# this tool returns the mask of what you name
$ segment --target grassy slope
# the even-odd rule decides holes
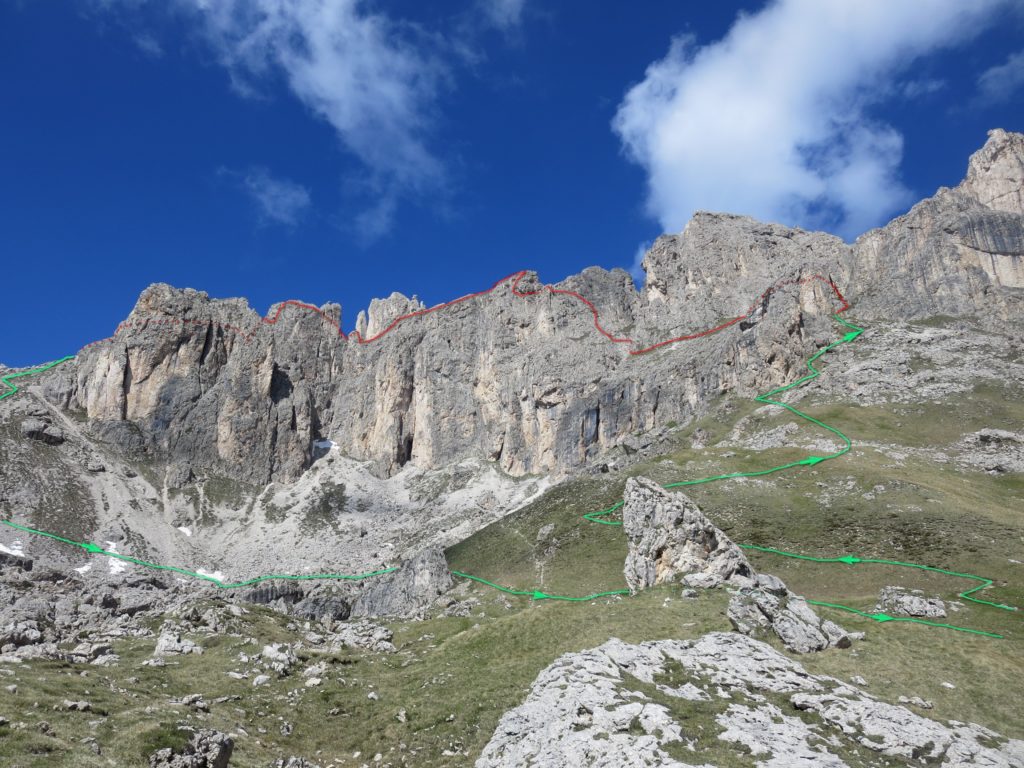
[[[724,591],[708,592],[695,601],[679,599],[678,588],[659,588],[632,598],[606,598],[582,604],[531,602],[469,583],[464,588],[482,601],[472,617],[393,624],[400,653],[388,657],[350,650],[327,656],[333,667],[320,688],[303,689],[301,679],[287,678],[260,689],[225,676],[239,654],[259,649],[229,636],[206,641],[207,653],[161,669],[140,666],[153,641],[126,640],[117,647],[124,660],[118,668],[82,670],[55,663],[25,664],[0,683],[18,682],[19,694],[0,698],[0,716],[31,724],[23,731],[0,726],[0,757],[17,766],[139,765],[143,753],[171,739],[178,720],[250,734],[240,738],[232,766],[264,766],[281,755],[301,754],[325,764],[360,765],[382,752],[385,765],[471,765],[504,711],[520,702],[537,672],[564,652],[592,647],[615,635],[629,641],[688,637],[726,628]],[[730,481],[688,488],[687,493],[736,540],[820,555],[853,554],[913,561],[982,574],[998,580],[985,597],[1024,606],[1024,566],[1009,562],[1024,559],[1024,479],[962,470],[911,452],[900,461],[873,445],[917,447],[948,444],[964,433],[988,426],[1024,430],[1023,392],[985,386],[951,405],[807,407],[808,411],[852,435],[856,448],[842,459],[760,480]],[[621,529],[587,523],[579,516],[618,501],[627,474],[642,474],[664,482],[740,469],[762,468],[805,456],[805,449],[695,451],[682,448],[690,430],[703,426],[715,443],[756,406],[742,401],[680,434],[662,457],[618,473],[577,480],[556,488],[515,515],[494,524],[448,551],[452,567],[518,588],[576,595],[623,587],[621,566],[626,549]],[[934,700],[933,717],[979,722],[1012,737],[1024,738],[1024,728],[1013,695],[1024,676],[1024,616],[966,604],[949,622],[1006,634],[1002,641],[909,624],[879,624],[847,614],[828,614],[850,629],[868,633],[852,650],[827,652],[801,658],[812,672],[867,678],[870,692],[893,703],[901,694]],[[755,566],[780,575],[796,592],[870,609],[880,587],[891,583],[920,588],[951,598],[967,584],[954,579],[889,567],[820,565],[754,553]],[[257,610],[241,632],[265,642],[297,639],[284,618]],[[241,699],[212,705],[212,715],[202,716],[169,707],[167,698],[193,692]],[[110,715],[58,714],[50,708],[64,699],[85,698]],[[726,759],[712,738],[694,759]],[[79,740],[92,734],[105,752],[97,758]],[[762,417],[768,428],[792,419],[787,414]],[[34,730],[42,719],[53,724],[53,738]],[[750,765],[748,757],[731,754],[723,765]],[[802,427],[794,442],[817,438],[816,430]],[[280,717],[296,725],[290,737],[280,735]],[[539,543],[538,532],[548,524],[554,529]],[[366,698],[371,686],[380,694],[377,702]],[[407,710],[407,723],[396,719],[399,709]]]

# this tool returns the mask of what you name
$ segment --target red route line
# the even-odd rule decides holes
[[[356,329],[346,336],[338,323],[316,306],[294,300],[282,301],[273,316],[262,318],[260,323],[248,330],[230,324],[220,323],[215,325],[237,334],[246,342],[252,341],[261,325],[275,325],[286,307],[295,307],[314,312],[334,327],[340,337],[347,340],[354,337],[359,344],[367,344],[380,339],[407,319],[424,316],[469,300],[489,294],[510,281],[512,294],[521,298],[535,296],[546,291],[553,295],[567,295],[583,303],[591,312],[595,329],[613,343],[635,344],[634,339],[617,337],[602,327],[599,320],[599,311],[591,301],[577,292],[548,286],[532,291],[521,291],[518,286],[528,271],[522,270],[497,281],[490,288],[463,296],[445,303],[399,316],[379,332],[365,339]],[[630,356],[640,355],[677,342],[693,340],[714,334],[749,318],[763,301],[775,291],[790,285],[803,285],[818,280],[830,288],[834,295],[842,304],[837,313],[845,312],[851,306],[832,279],[816,274],[801,278],[776,282],[762,293],[751,305],[745,314],[737,316],[715,327],[691,334],[670,338],[642,348],[627,350]],[[89,343],[82,350],[115,338],[118,333],[127,328],[173,325],[209,325],[209,319],[189,319],[166,317],[155,319],[147,318],[137,321],[125,321],[119,324],[112,336]]]

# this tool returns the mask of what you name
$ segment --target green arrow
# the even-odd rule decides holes
[[[535,600],[547,599],[551,597],[550,596],[540,591],[534,591],[531,597]]]
[[[894,620],[894,617],[884,613],[876,613],[874,614],[869,614],[869,618],[871,618],[879,622],[885,622]]]
[[[843,340],[845,342],[850,342],[855,340],[863,331],[861,330],[857,330],[855,331],[851,331],[844,335]]]
[[[862,562],[860,558],[852,555],[846,555],[835,560],[836,562],[840,562],[850,564],[854,564]]]
[[[104,549],[93,543],[82,542],[84,543],[79,544],[87,551],[91,553],[103,553]]]
[[[809,465],[813,466],[826,460],[827,457],[809,456],[798,463],[802,465]]]

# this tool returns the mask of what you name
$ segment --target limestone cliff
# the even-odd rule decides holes
[[[829,316],[838,306],[825,281],[799,281],[817,273],[833,279],[855,306],[850,316],[872,319],[917,319],[940,314],[977,316],[985,323],[999,322],[1024,308],[1024,136],[996,130],[970,161],[966,179],[854,242],[729,215],[700,213],[679,234],[660,237],[643,260],[647,278],[639,293],[625,271],[590,268],[546,290],[532,272],[485,295],[402,322],[374,340],[402,315],[422,310],[422,303],[397,294],[373,303],[349,339],[339,334],[341,307],[329,304],[316,311],[290,304],[274,306],[264,319],[242,299],[215,300],[200,292],[157,284],[147,289],[113,338],[88,348],[46,380],[48,398],[65,408],[83,411],[93,433],[131,452],[187,466],[206,467],[247,481],[294,480],[312,463],[315,441],[330,438],[352,459],[371,460],[381,476],[393,474],[410,461],[425,469],[472,457],[491,459],[510,475],[570,473],[633,434],[692,419],[713,396],[732,391],[744,396],[791,378],[808,354],[836,335]],[[719,334],[634,356],[630,350],[720,324],[752,310],[750,316]],[[633,343],[614,343],[597,331],[591,311],[569,291],[586,296],[599,311],[602,328]]]

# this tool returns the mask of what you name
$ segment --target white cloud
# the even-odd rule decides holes
[[[894,128],[869,116],[869,108],[898,93],[897,78],[915,59],[970,38],[990,22],[1005,0],[919,0],[915,3],[886,0],[776,0],[756,14],[740,15],[724,39],[701,47],[687,35],[675,38],[666,57],[648,66],[644,80],[628,91],[612,123],[630,158],[645,168],[648,175],[648,209],[666,231],[680,231],[695,210],[728,211],[791,224],[825,228],[849,238],[880,222],[911,199],[898,177],[903,138]]]
[[[132,38],[138,49],[151,58],[159,58],[163,56],[164,52],[162,47],[157,39],[151,35],[146,33],[139,33]]]
[[[263,217],[282,224],[293,225],[297,223],[301,215],[310,205],[311,201],[309,191],[303,186],[287,179],[273,177],[265,168],[252,168],[241,179],[243,188],[257,204]]]
[[[904,97],[912,99],[931,95],[944,89],[947,85],[944,80],[932,78],[922,78],[908,81],[904,83],[901,90]]]
[[[370,210],[366,214],[379,234],[388,228],[392,214],[402,198],[434,199],[446,189],[445,166],[428,146],[436,99],[450,78],[441,58],[443,43],[417,26],[368,10],[364,0],[175,0],[170,6],[198,29],[203,40],[230,75],[232,86],[243,96],[264,97],[274,83],[282,81],[302,104],[332,127],[342,146],[362,163],[367,172],[358,189],[372,192]],[[143,6],[160,10],[164,5],[137,0],[92,0],[99,9],[138,13]]]
[[[520,24],[526,0],[478,0],[478,6],[488,21],[494,26],[500,29],[510,29]]]
[[[1024,87],[1024,50],[1009,56],[1003,64],[991,67],[980,75],[978,79],[979,99],[984,103],[992,104],[1008,101],[1014,93]]]

